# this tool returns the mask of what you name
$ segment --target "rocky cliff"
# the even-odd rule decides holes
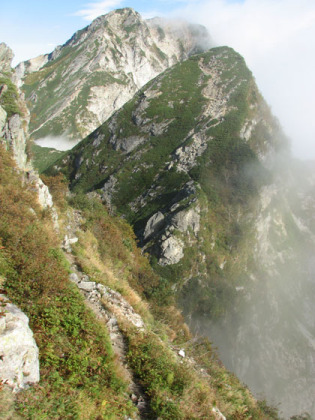
[[[2,43],[0,45],[0,142],[4,145],[6,149],[11,151],[14,159],[20,171],[28,175],[26,179],[30,184],[31,182],[38,193],[38,199],[41,206],[46,209],[51,209],[55,222],[55,226],[57,226],[57,215],[53,207],[52,198],[47,187],[42,181],[34,169],[31,161],[30,150],[31,149],[29,137],[29,118],[30,114],[25,101],[24,95],[15,83],[16,75],[11,67],[11,63],[13,58],[13,52],[6,44]]]
[[[195,52],[209,46],[209,36],[204,27],[182,23],[172,24],[159,19],[143,20],[139,14],[131,9],[120,9],[98,18],[90,25],[74,34],[72,38],[62,46],[57,47],[51,54],[39,57],[20,64],[16,69],[16,77],[24,90],[31,112],[31,134],[36,139],[51,135],[66,135],[71,138],[81,139],[95,129],[133,96],[138,89],[167,68],[186,58]]]
[[[1,310],[0,323],[0,352],[1,356],[0,367],[0,380],[11,388],[16,392],[28,386],[39,382],[40,377],[39,372],[39,351],[28,324],[30,319],[17,307],[8,301],[4,295],[0,295]]]
[[[13,58],[13,52],[6,44],[2,43],[0,45],[0,136],[8,147],[13,150],[14,157],[21,169],[26,169],[28,166],[28,158],[26,152],[26,144],[28,132],[29,112],[27,108],[22,94],[14,83],[13,80],[13,72],[11,67],[11,63]]]

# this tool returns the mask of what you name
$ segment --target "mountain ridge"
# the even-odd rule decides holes
[[[46,171],[53,177],[43,177],[54,191],[65,251],[69,253],[73,280],[82,292],[99,302],[98,290],[122,293],[147,321],[150,328],[139,335],[123,316],[117,318],[120,331],[127,339],[132,353],[125,353],[131,368],[139,377],[156,415],[165,418],[191,418],[209,415],[222,419],[222,414],[213,407],[215,394],[221,412],[229,418],[274,418],[278,415],[262,403],[258,403],[223,370],[219,370],[208,344],[202,344],[198,354],[199,341],[192,341],[193,353],[207,370],[201,385],[181,368],[184,351],[177,346],[190,349],[188,331],[174,306],[179,305],[193,333],[206,335],[215,342],[225,363],[258,394],[262,393],[272,402],[280,400],[284,417],[307,411],[313,415],[312,396],[314,392],[314,313],[312,303],[315,296],[313,263],[315,227],[312,216],[314,207],[314,176],[312,170],[298,163],[290,156],[286,137],[257,89],[253,76],[240,55],[228,47],[220,47],[184,60],[165,70],[150,81],[104,123]],[[78,395],[76,385],[78,374],[72,348],[65,339],[66,356],[53,357],[51,349],[45,347],[38,336],[48,368],[64,385],[72,396]],[[59,83],[64,64],[72,58],[74,67],[82,64],[82,55],[76,62],[72,52],[61,48],[57,51],[55,64],[27,76],[30,87],[37,81],[43,84],[43,93],[52,92],[44,84],[52,82],[54,90],[67,97],[69,85]],[[88,372],[94,372],[98,365],[89,365],[84,346],[78,354],[86,373],[79,380],[82,402],[90,404],[92,412],[110,413],[106,399],[113,388],[107,388],[92,398],[84,384],[91,384]],[[86,334],[80,328],[80,317],[69,318],[69,313],[58,305],[58,298],[50,312],[39,312],[33,322],[54,319],[62,337],[69,337],[76,343],[75,334]],[[33,294],[32,275],[18,284],[7,266],[6,255],[0,250],[11,295],[26,308],[24,285]],[[120,28],[129,41],[136,35],[132,22],[139,22],[139,16],[128,9],[111,14],[120,22],[128,22]],[[82,414],[69,395],[72,404],[61,407],[52,403],[59,416],[68,413]],[[34,389],[30,394],[41,401],[42,407],[27,406],[28,413],[48,410],[40,390]],[[132,413],[129,396],[115,388],[125,412]],[[3,221],[1,237],[8,238],[16,226]],[[53,249],[47,257],[64,262],[58,250]],[[132,224],[142,250],[137,248],[131,228],[120,216]],[[51,393],[52,379],[45,376],[44,388]],[[68,194],[61,171],[68,177],[72,191]],[[0,175],[9,179],[14,170],[6,168]],[[10,204],[10,185],[2,187]],[[78,73],[72,73],[72,85],[79,84]],[[121,314],[116,306],[106,302],[114,314]],[[77,312],[85,313],[72,294]],[[116,217],[112,217],[101,203],[100,197]],[[49,344],[55,349],[59,336],[55,336]],[[153,47],[161,63],[167,60]],[[23,222],[19,232],[28,238]],[[38,213],[37,220],[45,220],[45,214]],[[103,350],[111,344],[103,338]],[[79,104],[74,104],[73,112],[80,111]],[[125,58],[129,64],[133,57],[127,54]],[[15,176],[12,185],[21,185]],[[150,257],[150,265],[140,252]],[[116,370],[108,366],[115,379]],[[211,356],[199,359],[203,352]],[[70,43],[80,40],[80,33]],[[35,250],[34,236],[29,236]],[[10,240],[4,243],[11,250]],[[72,376],[66,376],[70,366]],[[298,418],[310,418],[302,413]],[[9,161],[4,153],[3,162]]]
[[[7,125],[11,118],[19,116],[18,90],[11,85],[12,80],[8,78],[5,83],[1,81],[1,92],[9,93],[0,99],[6,110],[3,119],[5,130],[0,137],[0,291],[7,296],[4,300],[1,295],[0,328],[1,346],[0,393],[0,414],[2,419],[41,418],[48,417],[88,419],[103,418],[146,419],[151,418],[178,419],[209,418],[225,420],[222,410],[231,418],[243,418],[244,409],[257,419],[277,419],[277,413],[263,402],[256,401],[244,386],[221,365],[207,339],[193,339],[170,295],[165,293],[163,281],[154,272],[138,248],[131,227],[121,218],[111,216],[96,195],[70,194],[62,175],[44,179],[53,195],[53,202],[46,186],[33,171],[31,165],[26,166],[14,152],[15,136],[7,138]],[[40,383],[38,372],[38,357],[32,371],[25,349],[16,341],[19,309],[25,324],[29,320],[40,355]],[[7,301],[15,302],[13,319]],[[25,151],[28,140],[26,127],[22,147]],[[19,388],[19,393],[12,393],[12,388]],[[46,205],[42,200],[45,191]],[[12,364],[12,356],[18,364]]]
[[[304,374],[304,360],[297,355],[303,353],[307,359],[312,358],[313,351],[308,336],[312,330],[312,321],[306,321],[302,313],[308,313],[309,320],[314,318],[304,293],[314,294],[310,273],[300,268],[300,262],[308,258],[302,251],[303,247],[314,247],[299,218],[301,208],[297,204],[297,188],[293,186],[295,161],[290,157],[287,139],[261,96],[243,59],[229,47],[219,47],[191,58],[170,68],[143,87],[135,97],[49,169],[47,173],[63,171],[70,181],[71,188],[78,192],[96,191],[113,211],[125,217],[133,226],[143,251],[149,253],[154,270],[164,279],[166,289],[176,297],[189,324],[195,333],[200,332],[219,343],[225,362],[258,392],[283,402],[283,409],[286,417],[302,410],[304,402],[312,413],[310,395],[315,387],[311,375]],[[291,331],[285,318],[286,308],[299,304],[303,309],[301,316],[293,311]],[[287,380],[278,388],[272,374],[275,370]],[[299,378],[294,399],[289,383],[295,383],[295,377]],[[253,327],[247,323],[247,317],[256,320]],[[262,326],[264,307],[269,309]],[[297,360],[288,367],[283,360]],[[286,162],[291,162],[292,171],[285,169]],[[300,345],[294,342],[293,336],[299,337]],[[275,354],[273,348],[282,349]],[[274,341],[278,333],[278,344]],[[286,267],[292,268],[287,274]]]
[[[31,111],[31,134],[36,139],[50,135],[65,135],[78,140],[92,131],[133,96],[136,91],[147,82],[168,67],[192,54],[202,43],[204,47],[210,43],[209,36],[203,27],[184,23],[178,24],[178,29],[174,31],[171,26],[159,20],[144,21],[139,14],[132,9],[127,8],[111,12],[94,20],[89,26],[76,32],[64,45],[58,47],[51,53],[17,66],[16,73],[28,101]]]

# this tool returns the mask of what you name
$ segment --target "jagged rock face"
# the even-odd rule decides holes
[[[28,318],[19,308],[7,301],[3,295],[0,295],[1,302],[5,302],[3,310],[5,314],[0,317],[0,379],[15,391],[21,390],[31,384],[37,383],[40,377],[39,370],[39,351],[33,336],[33,334],[28,325]]]
[[[4,43],[0,43],[0,72],[9,73],[11,73],[11,63],[13,59],[14,55],[11,49]]]
[[[79,31],[64,45],[55,49],[50,55],[41,56],[19,65],[16,70],[17,76],[25,81],[23,87],[32,113],[31,128],[32,134],[36,139],[50,134],[57,135],[65,134],[76,139],[81,139],[95,129],[133,96],[138,89],[167,68],[184,59],[198,49],[209,48],[209,36],[203,27],[184,23],[173,25],[158,19],[144,21],[139,14],[131,9],[120,9],[98,18],[88,27]]]
[[[144,238],[145,240],[152,236],[154,234],[156,234],[160,227],[160,226],[164,224],[165,216],[159,211],[150,218],[147,223],[144,232]]]
[[[0,106],[0,131],[1,133],[5,125],[7,118],[7,114],[5,110]]]
[[[183,257],[184,255],[183,248],[184,250],[184,242],[179,239],[172,236],[168,238],[167,238],[161,242],[161,256],[159,260],[159,262],[162,266],[165,265],[170,265],[178,263]]]
[[[25,75],[39,71],[43,66],[48,63],[49,59],[49,54],[44,54],[46,55],[41,55],[24,62],[19,63],[19,64],[20,65],[16,66],[15,72],[13,76],[13,79],[17,86],[20,87],[23,85],[23,80],[22,80]]]
[[[13,57],[13,53],[11,49],[2,42],[0,45],[0,128],[0,137],[5,146],[11,149],[15,160],[19,168],[23,170],[29,168],[27,155],[25,150],[28,134],[28,126],[29,114],[23,96],[14,85],[11,64]]]
[[[29,168],[28,162],[28,158],[25,151],[27,136],[25,129],[25,125],[19,114],[15,114],[9,118],[4,126],[0,135],[4,138],[8,145],[12,150],[14,158],[19,168],[23,170]]]
[[[27,181],[31,183],[38,193],[38,200],[41,207],[50,210],[55,228],[58,229],[58,216],[53,204],[52,197],[47,186],[43,182],[38,175],[33,169],[32,164],[26,152],[27,144],[29,137],[28,129],[29,119],[29,112],[25,103],[24,96],[13,82],[14,78],[12,72],[11,63],[13,54],[9,47],[4,44],[0,44],[0,75],[1,79],[0,88],[0,100],[3,106],[0,105],[0,142],[4,144],[6,148],[12,150],[12,155],[19,169],[23,171],[27,172]],[[9,90],[10,95],[4,96]]]

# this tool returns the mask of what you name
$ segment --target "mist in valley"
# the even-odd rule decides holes
[[[64,151],[72,149],[72,148],[78,144],[80,140],[71,139],[65,135],[61,136],[50,136],[52,135],[41,138],[35,141],[36,144],[42,147],[53,148],[60,151]]]
[[[268,403],[278,408],[281,416],[285,418],[306,413],[315,418],[315,252],[315,166],[313,162],[298,161],[285,154],[274,159],[272,165],[273,178],[271,183],[261,188],[252,227],[255,236],[255,240],[251,255],[243,268],[247,281],[239,284],[238,279],[234,279],[234,298],[224,314],[215,321],[205,314],[192,313],[186,318],[195,333],[208,336],[218,351],[219,356],[225,365],[239,377],[254,393],[260,399],[266,399]]]

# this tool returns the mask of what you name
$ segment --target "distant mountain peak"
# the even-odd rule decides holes
[[[143,20],[139,13],[130,8],[116,10],[95,19],[90,25],[78,31],[63,45],[58,47],[50,54],[21,63],[16,70],[31,109],[31,132],[34,138],[42,138],[49,135],[59,136],[64,135],[79,140],[95,129],[133,96],[135,92],[163,71],[193,54],[208,49],[211,38],[204,27],[183,22],[173,22],[160,19]]]

